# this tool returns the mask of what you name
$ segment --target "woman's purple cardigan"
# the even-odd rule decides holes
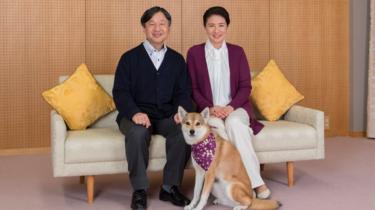
[[[249,100],[251,89],[251,80],[250,71],[247,59],[243,49],[239,46],[227,43],[230,72],[230,85],[232,101],[227,105],[229,105],[236,109],[241,107],[246,110],[250,118],[250,125],[255,135],[262,129],[264,125],[257,121],[254,114],[252,106]],[[188,50],[187,59],[188,70],[192,81],[192,87],[193,99],[197,106],[198,111],[202,111],[205,107],[212,107],[213,105],[212,92],[209,77],[207,65],[205,58],[205,43],[200,44],[192,47]]]

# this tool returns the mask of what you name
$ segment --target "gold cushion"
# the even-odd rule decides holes
[[[298,102],[304,98],[296,89],[285,77],[282,73],[277,65],[274,60],[270,60],[264,69],[255,76],[252,80],[252,86],[251,99],[253,103],[259,111],[264,118],[269,121],[273,121],[277,120],[294,104]]]
[[[44,99],[63,117],[69,128],[74,130],[85,129],[99,118],[115,109],[115,105],[112,98],[97,82],[85,64],[81,64],[69,78],[62,83],[42,93]]]

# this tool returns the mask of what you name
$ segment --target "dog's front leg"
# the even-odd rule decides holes
[[[192,161],[195,171],[195,178],[194,193],[193,198],[189,205],[187,206],[185,206],[184,210],[192,210],[196,206],[199,201],[200,196],[203,186],[205,171],[197,164],[193,158],[192,157]]]
[[[207,203],[207,201],[211,191],[215,178],[215,168],[217,167],[210,167],[208,171],[206,173],[204,177],[204,183],[203,188],[198,205],[192,210],[202,210],[205,206]]]

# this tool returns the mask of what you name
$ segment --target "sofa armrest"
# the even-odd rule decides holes
[[[323,112],[319,110],[309,108],[298,105],[293,105],[285,115],[284,118],[285,120],[290,121],[306,124],[307,124],[315,128],[317,132],[318,143],[317,148],[317,159],[323,159],[324,157],[324,112]]]
[[[64,175],[63,174],[64,169],[65,151],[65,140],[67,136],[67,127],[63,119],[56,111],[52,110],[50,116],[51,114],[51,150],[53,169],[53,173],[55,177]]]

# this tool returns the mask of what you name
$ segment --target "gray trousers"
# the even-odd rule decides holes
[[[130,181],[134,190],[145,189],[149,188],[149,183],[146,170],[148,165],[149,157],[149,147],[152,134],[160,134],[166,138],[166,155],[167,161],[163,170],[163,184],[168,185],[180,185],[182,181],[184,171],[186,164],[190,157],[190,146],[185,143],[183,135],[180,126],[176,124],[172,118],[151,121],[151,127],[147,128],[143,126],[134,123],[125,118],[123,118],[120,123],[119,129],[125,136],[125,147]]]

